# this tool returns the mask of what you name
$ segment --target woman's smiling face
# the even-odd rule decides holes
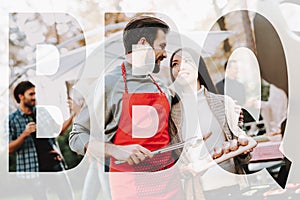
[[[176,53],[171,61],[172,74],[175,80],[176,78],[178,82],[179,83],[183,85],[184,84],[192,84],[196,82],[197,81],[198,71],[196,66],[197,66],[194,60],[191,55],[187,52],[183,50]]]

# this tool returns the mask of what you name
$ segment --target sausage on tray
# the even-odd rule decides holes
[[[249,142],[247,136],[243,135],[240,135],[238,138],[238,144],[241,146],[247,146]]]
[[[214,148],[213,159],[216,159],[222,156],[223,154],[223,149],[220,147],[216,147]]]
[[[237,139],[234,139],[230,141],[230,151],[236,151],[238,148],[238,143]]]
[[[230,152],[230,142],[226,141],[224,143],[223,141],[223,145],[222,143],[224,153],[226,154]]]

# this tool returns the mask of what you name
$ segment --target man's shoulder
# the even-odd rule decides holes
[[[240,87],[244,87],[243,83],[242,83],[239,81],[235,79],[229,79],[227,80],[232,83],[229,84],[234,84],[236,86]]]
[[[219,81],[215,84],[218,86],[219,85],[223,85],[225,80],[226,79],[223,79]]]
[[[118,76],[122,75],[122,73],[121,66],[119,65],[116,66],[106,72],[105,73],[105,77],[108,76]]]
[[[16,110],[9,115],[9,121],[12,121],[16,119],[20,116],[21,116],[21,114],[19,110],[18,109]]]
[[[220,81],[216,83],[216,87],[219,92],[223,94],[224,90],[224,81],[226,80],[223,79],[221,80]]]
[[[105,76],[105,84],[108,83],[114,82],[122,77],[121,68],[118,66],[117,66],[110,71],[105,73],[104,78]]]
[[[245,88],[244,84],[238,81],[237,82],[238,87],[242,90],[245,90]]]
[[[105,80],[104,85],[106,95],[107,93],[112,94],[111,92],[121,81],[123,84],[123,79],[122,75],[121,68],[120,66],[117,66],[110,71],[104,74],[106,75],[104,76]]]

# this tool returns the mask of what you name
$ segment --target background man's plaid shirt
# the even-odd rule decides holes
[[[38,158],[33,138],[30,134],[24,141],[22,145],[16,152],[16,172],[39,172]],[[22,133],[26,129],[26,125],[30,122],[30,117],[28,116],[19,109],[17,109],[14,113],[10,114],[9,119],[9,140],[10,142],[17,139]],[[59,126],[51,117],[49,113],[48,113],[46,109],[39,109],[39,122],[43,123],[43,127],[47,130],[47,126],[49,126],[49,130],[53,130],[53,126]],[[49,141],[50,145],[55,144],[55,139],[50,137]],[[34,107],[34,114],[36,113],[36,109]]]

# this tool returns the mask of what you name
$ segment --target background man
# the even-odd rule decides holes
[[[220,94],[224,95],[225,91],[225,82],[226,80],[227,88],[231,88],[229,89],[230,90],[226,89],[226,95],[230,96],[233,100],[237,101],[237,104],[241,105],[242,107],[245,103],[245,89],[244,85],[237,80],[237,78],[239,71],[239,66],[237,61],[236,60],[232,60],[230,61],[225,63],[224,65],[224,69],[226,72],[226,77],[222,80],[217,83],[216,86]]]
[[[16,167],[18,172],[36,172],[59,171],[63,170],[62,158],[56,148],[55,138],[36,138],[36,110],[35,87],[30,81],[23,81],[18,84],[14,90],[14,96],[17,102],[20,105],[18,109],[9,116],[9,153],[16,153],[17,165]],[[51,130],[59,130],[58,124],[54,121],[46,110],[41,109],[41,116],[43,120],[39,122],[44,126],[53,127],[56,127]],[[64,124],[60,133],[61,135],[71,123],[75,114],[74,112]]]
[[[23,81],[18,84],[14,90],[14,96],[16,101],[20,105],[18,109],[9,116],[9,153],[16,153],[16,169],[19,174],[23,174],[22,172],[55,172],[64,170],[64,166],[61,154],[60,154],[54,138],[36,138],[36,110],[35,87],[30,81]],[[38,180],[35,175],[30,176],[24,173],[23,177],[31,179],[26,181],[24,184],[28,184],[29,190],[35,199],[47,199],[46,190],[48,185],[57,191],[60,199],[73,199],[72,189],[69,184],[67,177],[63,174],[51,176],[44,176],[42,174]],[[39,124],[40,122],[45,130],[55,130],[59,131],[59,125],[52,119],[50,115],[45,109],[41,108],[39,111]],[[75,114],[74,112],[64,124],[60,133],[61,135],[71,123]],[[55,183],[59,183],[59,185],[63,185],[63,187],[53,187]]]

